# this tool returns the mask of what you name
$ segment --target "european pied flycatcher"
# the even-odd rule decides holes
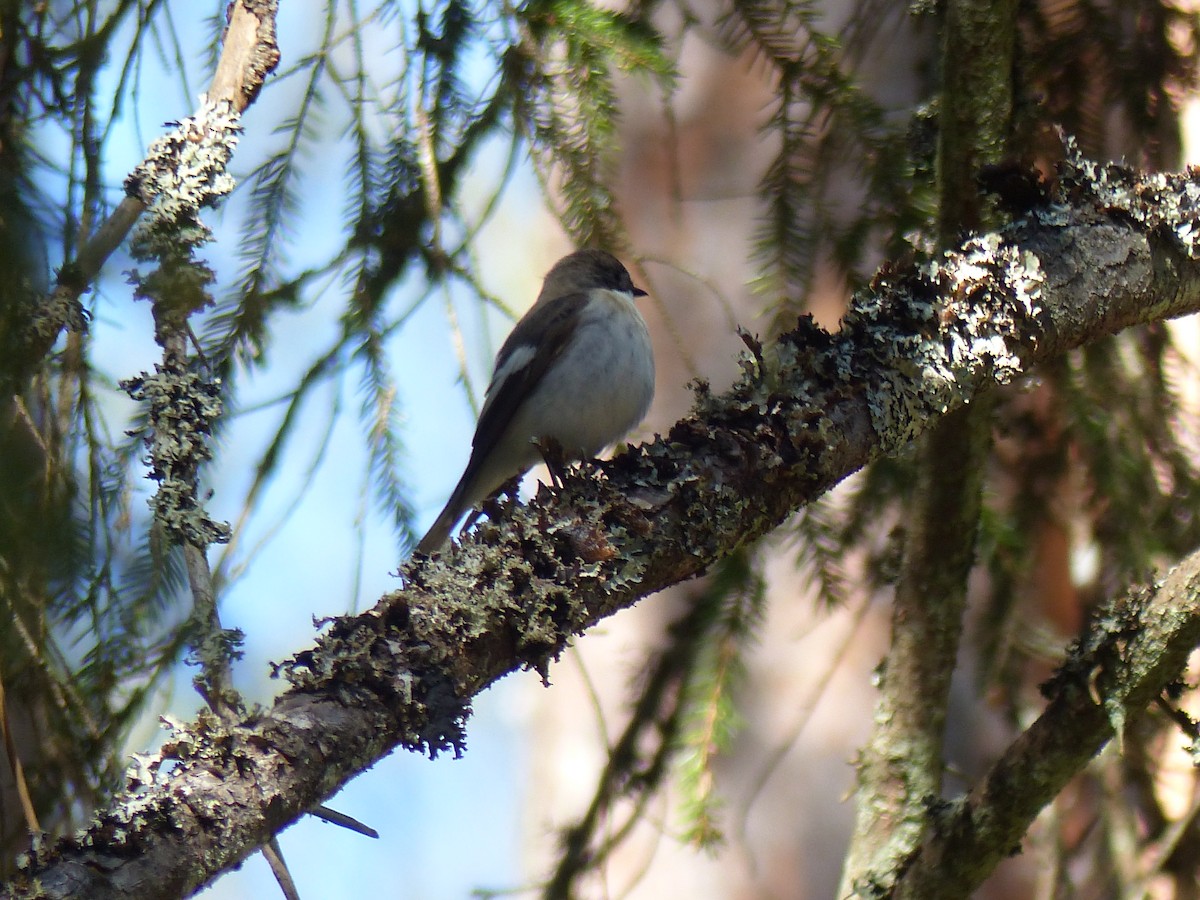
[[[415,550],[426,555],[440,549],[463,514],[510,479],[526,471],[540,459],[538,444],[557,444],[566,459],[589,459],[637,425],[647,412],[654,393],[654,361],[647,325],[633,302],[647,292],[635,287],[625,267],[604,250],[584,249],[562,258],[549,272],[535,305],[520,319],[498,353],[472,443],[471,459],[444,509]]]

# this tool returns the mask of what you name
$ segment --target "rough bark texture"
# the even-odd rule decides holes
[[[7,897],[172,897],[185,894],[245,857],[274,833],[397,746],[432,753],[459,751],[471,697],[504,674],[523,668],[543,670],[575,634],[646,595],[695,575],[735,547],[774,528],[785,516],[875,458],[894,451],[997,381],[1009,381],[1057,354],[1130,325],[1200,311],[1200,264],[1193,258],[1192,223],[1200,220],[1200,185],[1183,176],[1135,178],[1116,168],[1099,169],[1076,158],[1065,164],[1063,194],[1043,200],[1005,232],[978,236],[938,261],[879,274],[870,294],[859,297],[834,336],[808,322],[744,361],[745,376],[720,398],[701,390],[695,414],[677,423],[667,436],[601,465],[602,479],[589,471],[571,476],[558,496],[540,495],[528,506],[510,506],[442,557],[412,560],[400,570],[404,585],[363,615],[335,620],[318,644],[279,667],[291,685],[269,711],[227,728],[210,715],[184,727],[130,779],[130,788],[85,831],[37,850],[2,894]],[[1102,662],[1101,694],[1130,717],[1172,675],[1200,616],[1183,606],[1167,643],[1135,640],[1084,655],[1048,710],[1050,740],[1035,766],[1006,770],[971,800],[970,823],[999,815],[996,805],[1036,811],[1060,782],[1040,775],[1082,765],[1115,717],[1073,686]],[[1008,851],[1020,824],[1000,831]],[[1092,744],[1067,736],[1083,727]]]

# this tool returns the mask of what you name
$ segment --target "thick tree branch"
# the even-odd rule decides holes
[[[460,750],[471,697],[500,677],[519,668],[544,669],[574,635],[639,598],[695,575],[742,543],[768,532],[795,510],[868,462],[903,447],[944,414],[1064,351],[1131,325],[1200,311],[1200,264],[1192,255],[1193,222],[1200,222],[1200,185],[1182,176],[1136,179],[1116,169],[1095,170],[1077,159],[1065,167],[1065,193],[1033,210],[1004,232],[975,237],[941,260],[879,274],[870,294],[858,298],[835,336],[807,322],[745,363],[744,377],[723,397],[700,391],[696,412],[658,440],[601,465],[605,478],[575,474],[556,497],[543,492],[528,506],[511,505],[441,558],[412,560],[400,569],[404,584],[363,615],[335,620],[316,646],[279,667],[292,684],[269,711],[229,728],[208,715],[177,732],[88,830],[36,852],[2,896],[83,897],[178,897],[239,862],[266,839],[399,745],[432,753]],[[1024,790],[1018,779],[1005,785],[1008,798]],[[1171,639],[1191,642],[1191,633],[1181,626]],[[1105,658],[1115,684],[1122,677]]]

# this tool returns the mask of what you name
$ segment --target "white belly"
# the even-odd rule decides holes
[[[525,439],[513,441],[510,446],[528,448],[510,471],[527,468],[541,459],[531,440],[552,439],[560,444],[569,459],[594,457],[606,446],[619,440],[641,421],[648,409],[654,394],[654,364],[648,329],[630,296],[608,290],[602,294],[604,305],[594,303],[584,313],[567,351],[555,363],[516,414],[508,433]]]

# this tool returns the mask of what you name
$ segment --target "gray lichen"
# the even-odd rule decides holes
[[[1098,163],[1083,156],[1074,139],[1064,138],[1066,155],[1061,174],[1066,185],[1092,198],[1099,209],[1108,212],[1120,212],[1147,229],[1170,235],[1182,251],[1191,259],[1200,258],[1200,188],[1192,171],[1177,173],[1149,173],[1137,172],[1123,165]]]
[[[218,383],[207,381],[194,373],[169,371],[157,365],[155,374],[135,376],[120,383],[133,399],[149,402],[152,431],[145,441],[149,452],[150,478],[159,482],[159,488],[150,502],[156,519],[175,542],[189,542],[202,546],[215,542],[229,541],[230,527],[209,517],[197,497],[197,475],[200,465],[211,457],[209,443],[213,423],[222,412]]]
[[[126,180],[125,191],[148,206],[131,239],[131,250],[137,259],[157,259],[165,253],[174,254],[181,248],[195,248],[208,241],[212,234],[197,216],[201,208],[212,205],[232,191],[235,181],[227,172],[227,165],[237,144],[240,131],[240,117],[229,100],[211,101],[203,97],[200,109],[196,114],[181,121],[175,130],[153,141],[145,159]]]
[[[147,439],[152,478],[160,483],[151,504],[158,522],[172,540],[201,546],[229,539],[229,526],[210,519],[197,495],[199,467],[212,456],[208,446],[213,423],[222,412],[219,385],[189,370],[186,359],[187,317],[211,303],[208,288],[214,277],[210,269],[194,257],[195,250],[212,236],[199,217],[200,209],[214,204],[232,189],[234,182],[226,170],[240,131],[239,116],[229,102],[203,100],[199,111],[152,144],[144,161],[126,181],[126,191],[148,206],[132,237],[131,250],[136,259],[155,262],[157,267],[146,275],[135,271],[131,276],[137,295],[153,304],[157,339],[164,348],[164,360],[152,376],[144,374],[121,383],[134,399],[149,402],[152,433]]]
[[[1027,323],[1039,315],[1039,299],[1044,278],[1038,258],[1003,241],[999,234],[984,234],[892,281],[886,277],[876,282],[874,292],[858,296],[843,322],[834,369],[849,383],[869,383],[868,409],[883,453],[896,452],[923,430],[923,422],[971,400],[983,382],[1009,383],[1023,373],[1021,334],[1029,334]]]

